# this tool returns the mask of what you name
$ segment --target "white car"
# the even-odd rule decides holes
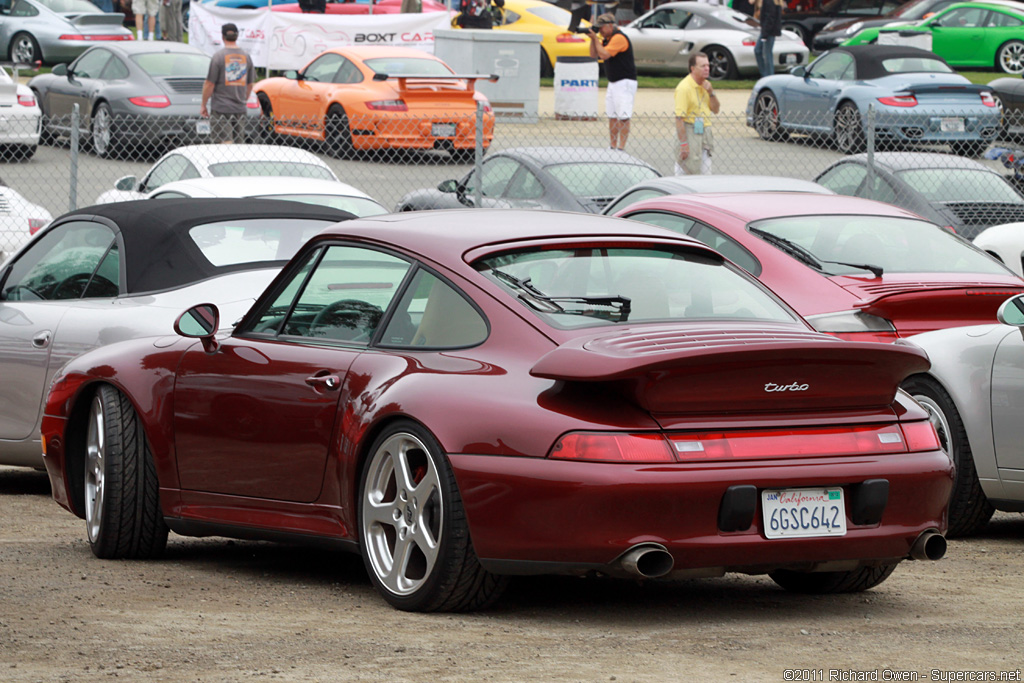
[[[1018,275],[1024,277],[1024,222],[1017,222],[989,227],[978,235],[973,241],[974,245],[993,256]]]
[[[17,69],[13,78],[4,66],[0,66],[0,158],[18,160],[29,159],[34,155],[39,142],[41,119],[41,111],[33,93],[28,86],[20,83],[17,78]]]
[[[261,177],[225,177],[184,180],[167,183],[148,193],[150,199],[187,198],[260,198],[286,200],[325,206],[346,211],[360,217],[384,214],[389,211],[367,194],[350,185],[336,181],[276,176]]]
[[[295,178],[327,180],[338,182],[338,178],[326,163],[314,154],[297,148],[271,145],[241,144],[211,144],[179,147],[163,155],[140,180],[133,176],[124,176],[116,181],[115,188],[99,195],[94,203],[99,204],[144,199],[154,190],[170,182],[191,179],[223,177],[284,176]]]
[[[52,214],[44,208],[31,202],[12,188],[0,185],[0,263],[29,240],[31,236],[52,221]]]

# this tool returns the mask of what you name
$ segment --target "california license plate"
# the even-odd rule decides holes
[[[432,135],[436,137],[454,137],[456,133],[456,123],[434,123],[432,126]]]
[[[210,126],[210,121],[206,119],[196,120],[196,133],[199,135],[209,135],[211,131]]]
[[[769,539],[801,537],[842,536],[846,534],[846,516],[842,488],[817,488],[815,489],[799,489],[765,490],[761,495],[764,534]]]
[[[940,130],[943,132],[964,132],[965,126],[963,118],[959,117],[944,117],[940,119]]]
[[[793,64],[797,63],[797,54],[785,54],[785,64]]]

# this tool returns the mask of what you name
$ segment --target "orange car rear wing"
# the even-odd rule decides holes
[[[485,79],[492,83],[496,83],[500,77],[496,74],[471,74],[431,75],[398,75],[392,76],[388,74],[379,72],[374,74],[373,81],[384,81],[390,78],[397,78],[399,82],[399,89],[406,89],[406,82],[411,81],[466,80],[469,87],[475,88],[475,81],[481,79]]]

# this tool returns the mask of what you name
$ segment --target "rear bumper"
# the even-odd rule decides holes
[[[176,107],[167,113],[157,113],[144,115],[115,113],[114,118],[113,140],[121,144],[146,144],[158,143],[168,139],[173,139],[191,143],[201,143],[210,139],[210,135],[200,135],[197,131],[197,123],[200,119],[197,109],[187,112],[177,113],[173,111]],[[258,134],[260,113],[258,109],[248,109],[246,131],[248,137],[255,139]]]
[[[440,147],[449,147],[455,149],[470,149],[476,147],[476,118],[474,114],[441,114],[430,116],[383,117],[365,115],[352,115],[351,126],[353,147],[357,149],[432,149]],[[483,116],[483,147],[488,148],[493,140],[495,119],[492,112]],[[455,125],[454,135],[436,135],[437,128]]]
[[[921,105],[914,107],[912,112],[907,110],[899,111],[900,108],[877,105],[878,112],[876,118],[876,134],[883,139],[913,142],[918,141],[950,142],[965,141],[992,141],[998,136],[1000,125],[1000,115],[998,109],[975,107],[968,108],[962,107]],[[961,120],[963,127],[962,131],[942,130],[944,120],[950,121]]]
[[[498,573],[572,573],[609,567],[628,549],[642,542],[662,545],[674,557],[674,571],[694,571],[763,573],[774,569],[819,567],[826,563],[869,564],[906,558],[915,539],[926,529],[946,529],[946,511],[953,480],[953,467],[945,454],[938,452],[737,464],[714,463],[664,466],[585,463],[540,459],[466,455],[449,455],[467,514],[475,550],[486,567]],[[763,533],[760,494],[751,527],[743,531],[720,531],[719,514],[727,488],[753,484],[759,491],[768,488],[844,487],[848,531],[844,537],[767,539]],[[869,479],[887,479],[889,486],[888,500],[879,524],[855,525],[851,516],[858,485]]]

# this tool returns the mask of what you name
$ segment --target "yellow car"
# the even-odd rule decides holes
[[[571,16],[570,12],[542,0],[505,0],[504,11],[491,8],[494,19],[494,29],[539,34],[541,38],[541,77],[553,77],[554,65],[558,57],[571,56],[589,56],[589,38],[584,34],[574,34],[567,31]],[[589,26],[590,22],[582,21],[580,26]]]

